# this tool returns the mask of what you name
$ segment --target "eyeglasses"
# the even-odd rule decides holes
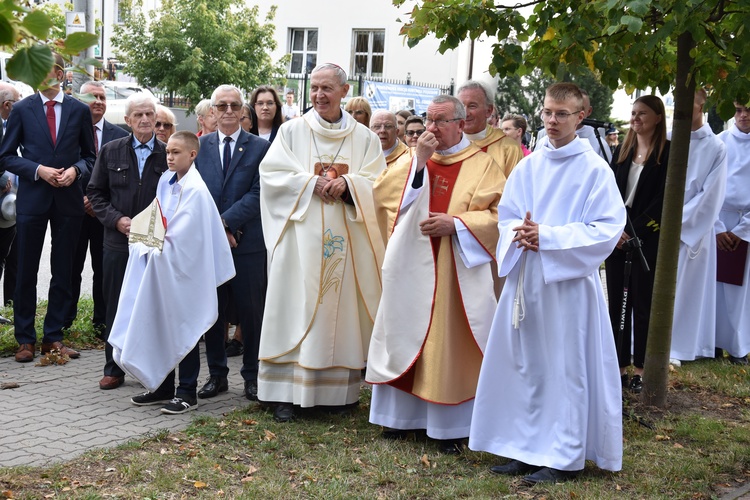
[[[255,104],[255,106],[260,107],[265,107],[263,106],[270,108],[275,106],[276,105],[275,101],[257,101]]]
[[[437,128],[441,128],[445,127],[449,123],[458,121],[463,119],[461,118],[456,118],[447,120],[426,118],[425,121],[425,125],[428,126],[434,124]]]
[[[240,117],[240,121],[251,120],[250,116],[244,115]]]
[[[578,113],[582,110],[578,110],[572,113],[566,112],[553,112],[548,110],[544,110],[541,112],[542,120],[547,121],[554,116],[558,122],[562,123],[567,121],[570,116]]]
[[[427,130],[425,129],[421,129],[417,130],[406,130],[404,134],[410,137],[414,136],[419,137]]]
[[[379,125],[374,125],[369,128],[374,131],[385,130],[387,131],[394,130],[396,127],[391,124],[381,124]]]
[[[241,109],[242,105],[239,103],[232,103],[228,104],[224,103],[220,103],[222,104],[218,104],[214,105],[217,110],[221,112],[226,112],[229,107],[233,111],[238,111]]]
[[[358,116],[366,113],[365,112],[365,111],[357,109],[358,110],[349,110],[349,113],[354,116]]]
[[[155,128],[161,128],[170,129],[172,128],[174,124],[165,122],[161,122],[157,121],[155,125]]]

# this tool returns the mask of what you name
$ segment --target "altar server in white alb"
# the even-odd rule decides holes
[[[278,403],[273,416],[278,421],[290,421],[294,415],[294,404],[303,407],[323,406],[334,412],[345,412],[358,402],[362,370],[365,366],[371,332],[381,293],[380,272],[385,245],[379,231],[372,194],[373,183],[386,165],[378,136],[342,111],[340,104],[348,89],[345,71],[333,64],[322,64],[311,73],[310,99],[314,109],[302,117],[283,124],[260,166],[261,217],[265,242],[269,255],[268,288],[260,342],[258,400]]]
[[[133,404],[140,406],[167,403],[161,408],[162,413],[176,414],[195,409],[197,384],[200,366],[198,341],[218,318],[218,302],[216,289],[235,275],[233,260],[222,222],[210,192],[193,164],[199,148],[198,138],[192,132],[180,131],[171,136],[166,148],[168,171],[161,176],[156,193],[155,209],[144,229],[139,223],[141,216],[136,216],[130,229],[129,257],[117,311],[109,339],[113,349],[114,360],[129,374],[141,382],[149,391],[130,399]],[[157,225],[164,229],[162,245],[156,242]],[[174,370],[179,363],[179,384],[175,391]]]
[[[589,143],[575,136],[576,125],[583,120],[582,97],[577,85],[558,82],[547,89],[542,115],[550,144],[523,159],[511,173],[498,206],[499,232],[497,259],[500,275],[507,277],[494,318],[479,378],[470,434],[469,448],[511,458],[512,462],[490,469],[499,474],[524,474],[525,483],[555,482],[575,477],[589,459],[603,469],[618,471],[622,461],[622,414],[620,376],[610,320],[598,271],[600,265],[614,248],[625,226],[625,210],[612,172],[606,162],[593,151]]]
[[[716,249],[714,224],[718,217],[724,197],[727,171],[725,146],[703,120],[706,92],[701,88],[695,93],[683,212],[670,356],[671,364],[680,365],[679,361],[690,361],[702,357],[713,357],[715,346],[716,303]]]
[[[715,226],[720,260],[722,252],[740,252],[750,239],[750,159],[750,109],[747,102],[743,103],[735,102],[735,123],[730,129],[721,133],[718,137],[726,145],[727,163],[727,180],[725,197],[722,208]],[[742,285],[717,282],[717,302],[716,347],[727,351],[731,362],[737,364],[748,364],[747,355],[750,350],[750,265],[746,256]]]

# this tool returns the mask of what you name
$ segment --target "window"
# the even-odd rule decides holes
[[[115,0],[115,18],[116,23],[120,24],[124,23],[126,11],[127,3],[120,0]]]
[[[318,29],[304,29],[294,28],[290,30],[290,36],[289,53],[291,54],[290,71],[291,74],[297,74],[310,73],[317,64],[318,36]]]
[[[353,30],[353,57],[351,73],[353,75],[378,76],[383,77],[384,57],[385,30]]]

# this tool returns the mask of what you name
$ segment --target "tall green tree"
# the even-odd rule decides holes
[[[113,39],[119,58],[127,64],[127,72],[132,75],[143,85],[154,87],[189,98],[190,110],[203,98],[209,96],[218,85],[230,83],[248,91],[261,84],[284,83],[285,59],[274,63],[268,54],[277,47],[273,35],[275,27],[272,23],[276,9],[272,6],[263,23],[258,21],[259,6],[247,7],[243,0],[164,0],[157,11],[150,11],[146,18],[140,0],[132,5],[126,5],[123,11],[125,18],[123,24],[115,27]]]
[[[696,85],[710,85],[713,90],[711,98],[722,117],[731,117],[734,99],[748,103],[750,93],[750,2],[733,0],[531,0],[524,5],[533,7],[533,12],[525,16],[515,4],[506,6],[485,0],[451,0],[433,1],[393,0],[394,5],[415,4],[401,31],[411,47],[432,32],[439,39],[441,52],[456,47],[464,38],[497,37],[490,71],[501,76],[512,74],[529,75],[536,67],[556,76],[560,69],[578,75],[586,68],[596,72],[603,83],[613,89],[623,84],[628,91],[650,87],[664,93],[673,88],[675,102],[672,141],[668,169],[645,367],[643,400],[648,404],[666,405],[669,354],[684,190],[694,91]]]

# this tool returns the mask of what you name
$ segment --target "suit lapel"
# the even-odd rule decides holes
[[[224,173],[222,167],[221,157],[219,153],[218,146],[218,133],[214,132],[208,138],[206,142],[209,149],[209,153],[210,157],[208,163],[208,168],[211,168],[215,170],[215,174],[219,176],[219,178],[224,179]]]
[[[61,105],[61,114],[59,126],[57,132],[57,143],[60,144],[60,138],[66,129],[68,120],[71,113],[71,102],[72,98],[66,95],[65,95],[63,99],[63,103]]]
[[[49,142],[50,146],[54,148],[51,135],[47,121],[45,110],[45,107],[42,102],[38,92],[30,98],[29,105],[32,109],[33,114],[39,122],[39,127],[43,132]]]
[[[224,177],[224,185],[227,181],[232,174],[238,165],[247,147],[247,143],[249,142],[249,138],[248,134],[243,131],[238,138],[237,144],[235,145],[234,152],[232,156],[229,168]]]

